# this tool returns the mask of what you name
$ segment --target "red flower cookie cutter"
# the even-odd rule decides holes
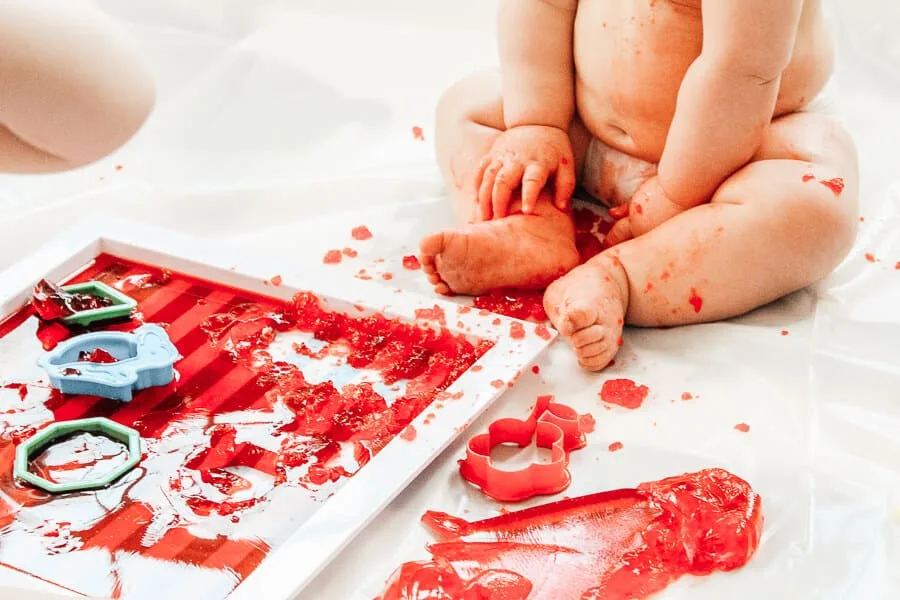
[[[553,402],[553,396],[539,396],[531,417],[525,421],[509,418],[500,419],[490,424],[487,433],[474,436],[469,440],[465,458],[459,460],[460,474],[465,480],[481,488],[482,492],[494,499],[503,502],[518,502],[535,496],[556,494],[566,489],[572,481],[568,468],[570,452],[584,447],[586,443],[584,432],[577,411],[567,406]],[[549,463],[534,463],[523,469],[511,471],[497,468],[492,463],[490,455],[492,449],[497,446],[511,443],[523,447],[529,445],[533,438],[538,447],[551,449],[551,459]]]

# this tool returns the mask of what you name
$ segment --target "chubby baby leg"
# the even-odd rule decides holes
[[[61,171],[85,165],[106,156],[130,139],[146,120],[154,104],[154,88],[152,80],[124,32],[90,2],[82,0],[8,0],[0,3],[0,172],[33,173]]]
[[[556,327],[571,341],[584,368],[601,370],[616,355],[623,323],[639,326],[674,326],[720,320],[740,315],[824,278],[846,257],[854,241],[858,222],[858,167],[854,145],[848,134],[827,116],[810,113],[798,113],[781,118],[771,125],[755,160],[727,180],[714,195],[712,202],[684,212],[642,236],[613,247],[552,284],[545,294],[545,307]]]

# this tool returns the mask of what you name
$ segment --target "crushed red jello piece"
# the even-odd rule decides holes
[[[78,362],[86,362],[102,364],[118,363],[118,359],[116,358],[108,352],[100,348],[97,348],[90,352],[84,351],[79,354]]]
[[[538,322],[542,322],[548,320],[543,308],[543,291],[494,290],[484,295],[476,296],[473,303],[474,307],[513,318]]]
[[[42,279],[34,288],[32,299],[32,305],[40,318],[46,321],[50,321],[67,317],[77,313],[111,306],[113,302],[109,298],[83,293],[69,293],[46,279]]]

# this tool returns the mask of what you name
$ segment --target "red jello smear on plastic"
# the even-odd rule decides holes
[[[391,575],[379,600],[443,599],[482,600],[524,600],[528,598],[628,600],[646,598],[661,591],[684,575],[706,576],[718,571],[732,571],[745,565],[757,551],[763,527],[761,499],[746,481],[722,469],[711,469],[641,484],[637,488],[609,491],[543,505],[472,523],[445,513],[427,512],[421,521],[438,540],[427,547],[432,559],[406,563]]]
[[[172,435],[171,425],[189,420],[207,435],[175,472],[139,474],[181,500],[196,520],[217,514],[237,523],[254,506],[265,504],[285,483],[314,490],[352,476],[408,425],[491,347],[490,341],[473,341],[444,329],[400,322],[377,314],[357,317],[331,311],[312,293],[298,293],[290,302],[263,296],[102,254],[68,284],[97,279],[131,296],[139,303],[132,319],[103,328],[129,332],[144,323],[162,324],[183,357],[175,366],[180,377],[171,385],[139,391],[129,404],[88,396],[64,396],[54,391],[44,404],[56,421],[103,416],[137,430],[146,441]],[[256,539],[232,539],[223,535],[195,536],[188,524],[174,523],[157,532],[156,508],[132,497],[127,489],[119,502],[89,528],[72,532],[82,550],[98,548],[230,572],[238,585],[267,555],[270,547]],[[369,382],[336,386],[330,381],[311,383],[296,365],[275,359],[268,349],[278,334],[293,331],[312,334],[323,346],[315,356],[338,355],[353,367],[378,373],[387,387],[405,381],[404,393],[389,404]],[[0,426],[0,494],[18,507],[11,523],[29,508],[58,499],[14,483],[11,474],[16,445],[34,433],[34,427],[9,431]],[[22,351],[37,354],[74,335],[62,323],[39,320],[31,304],[0,324],[0,339],[22,327],[38,333],[34,347],[22,343]],[[241,438],[241,424],[216,423],[216,415],[252,410],[259,414],[279,414],[285,407],[291,416],[274,431],[265,449]],[[271,476],[275,486],[259,498],[245,492],[252,483],[230,470],[235,467],[248,467]],[[205,496],[200,487],[185,484],[192,479],[218,491],[216,499]],[[82,358],[95,362],[107,362],[115,357],[94,351]],[[99,323],[86,330],[101,330]]]

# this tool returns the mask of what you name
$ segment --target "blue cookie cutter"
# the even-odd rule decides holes
[[[121,332],[97,332],[80,335],[65,341],[39,359],[38,365],[46,371],[50,379],[50,385],[64,394],[97,396],[127,402],[132,400],[134,391],[170,384],[175,376],[174,365],[181,357],[165,330],[158,325],[148,324],[140,327],[131,333]],[[113,363],[97,363],[80,361],[79,356],[91,353],[97,349],[104,350],[118,360]]]

